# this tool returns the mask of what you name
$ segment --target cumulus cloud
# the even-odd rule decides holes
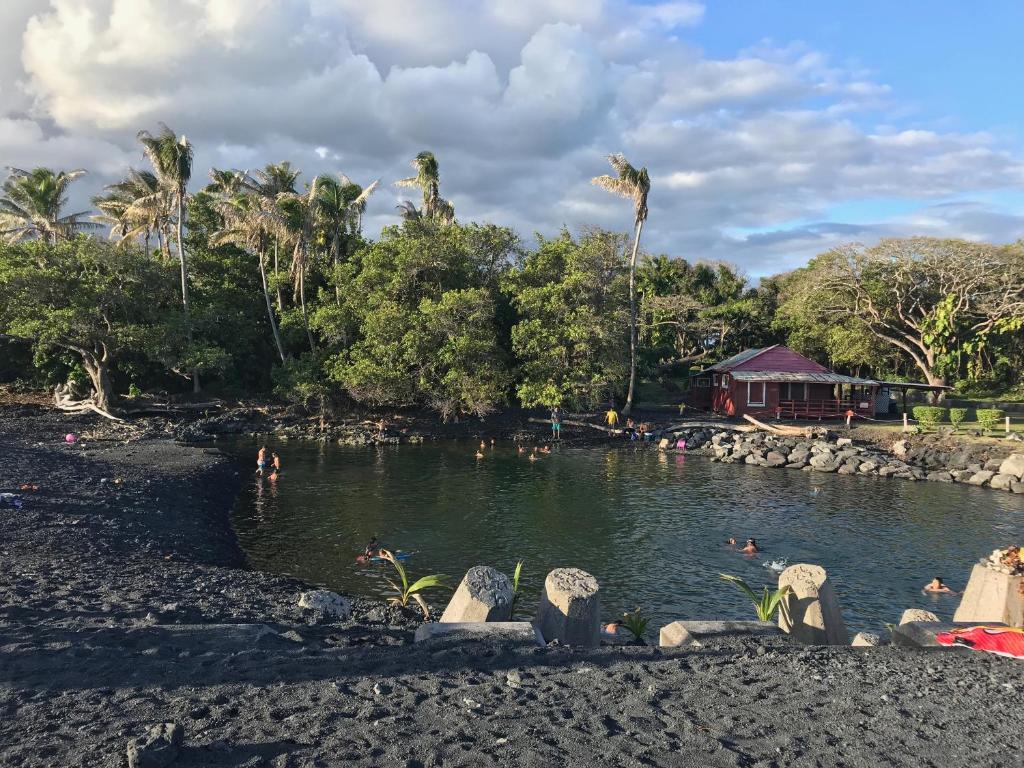
[[[1019,218],[968,204],[946,208],[932,203],[1020,185],[1024,172],[1021,159],[990,135],[954,133],[931,126],[880,124],[893,94],[868,73],[834,66],[823,53],[802,46],[759,43],[728,58],[709,58],[685,38],[698,38],[703,5],[688,1],[631,5],[628,0],[104,0],[6,0],[0,11],[0,164],[90,167],[92,192],[140,157],[133,135],[163,120],[192,139],[197,148],[197,179],[211,166],[251,168],[287,158],[311,175],[342,170],[359,180],[400,178],[415,152],[430,147],[441,160],[443,192],[455,202],[460,218],[486,218],[515,227],[524,235],[591,223],[625,228],[631,219],[628,205],[590,186],[590,177],[606,172],[605,154],[620,150],[653,173],[648,247],[689,258],[729,258],[757,275],[803,259],[843,236],[965,231],[1000,240],[1024,235]],[[882,198],[920,201],[921,215],[865,227],[829,220],[829,208],[847,201]],[[373,198],[366,222],[371,229],[393,220],[397,191],[390,187]]]

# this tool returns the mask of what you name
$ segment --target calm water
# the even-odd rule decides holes
[[[718,572],[740,574],[753,586],[776,581],[764,563],[779,559],[822,564],[834,579],[848,625],[853,629],[880,628],[909,607],[924,607],[948,618],[955,608],[956,598],[921,595],[920,587],[936,573],[961,590],[974,562],[993,548],[1019,539],[1024,527],[1022,497],[964,486],[852,477],[713,463],[706,459],[620,449],[563,449],[532,464],[506,443],[476,460],[474,443],[353,449],[290,441],[270,446],[281,454],[285,471],[276,482],[252,480],[240,497],[233,521],[254,567],[297,576],[351,594],[382,596],[384,567],[359,565],[353,559],[376,533],[388,547],[417,552],[407,564],[412,579],[432,572],[448,574],[454,587],[469,566],[488,563],[510,574],[517,559],[524,560],[524,608],[533,607],[546,572],[557,566],[579,566],[600,580],[604,612],[609,619],[638,605],[654,618],[653,627],[678,618],[752,618],[751,609],[737,589],[717,579]],[[766,551],[748,558],[723,545],[728,536],[757,538]],[[229,447],[254,462],[255,444],[242,442]],[[449,592],[434,592],[431,601],[442,605]]]

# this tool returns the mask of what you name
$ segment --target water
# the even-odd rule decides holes
[[[406,564],[412,578],[431,573],[448,574],[454,587],[469,566],[488,563],[510,574],[517,560],[523,559],[523,608],[534,607],[545,574],[553,567],[577,565],[600,580],[604,615],[609,619],[638,606],[653,617],[652,628],[679,618],[752,618],[752,608],[739,591],[716,577],[721,572],[740,575],[753,586],[776,583],[780,561],[821,563],[834,581],[850,629],[881,629],[884,623],[897,621],[904,608],[921,607],[950,618],[957,598],[921,595],[920,588],[936,574],[962,590],[973,563],[996,547],[1018,542],[1024,529],[1022,497],[968,486],[843,476],[714,463],[702,457],[637,452],[630,448],[565,448],[531,463],[509,443],[486,451],[484,460],[474,459],[475,443],[359,448],[292,442],[269,446],[281,454],[285,471],[276,482],[251,480],[239,499],[233,520],[241,542],[255,568],[293,575],[350,594],[381,596],[387,593],[385,566],[362,566],[354,558],[375,534],[389,547],[417,552]],[[750,558],[724,544],[729,536],[757,538],[765,552]],[[229,446],[254,464],[255,445],[246,441]],[[450,591],[437,591],[428,599],[442,606]]]

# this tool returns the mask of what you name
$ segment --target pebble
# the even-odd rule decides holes
[[[478,709],[482,706],[480,703],[470,698],[464,698],[463,702],[466,707],[470,709]]]
[[[518,671],[513,670],[507,673],[506,678],[506,684],[511,688],[520,688],[522,684],[522,680]]]

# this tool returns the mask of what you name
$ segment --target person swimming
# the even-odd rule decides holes
[[[954,591],[945,584],[940,576],[935,576],[932,581],[927,584],[922,590],[924,593],[939,594],[956,594],[956,592]]]
[[[756,554],[760,552],[760,550],[754,538],[748,538],[743,548],[742,547],[739,551],[745,554]]]
[[[737,541],[735,537],[730,537],[726,540],[726,544],[731,546],[735,546],[737,543]]]

